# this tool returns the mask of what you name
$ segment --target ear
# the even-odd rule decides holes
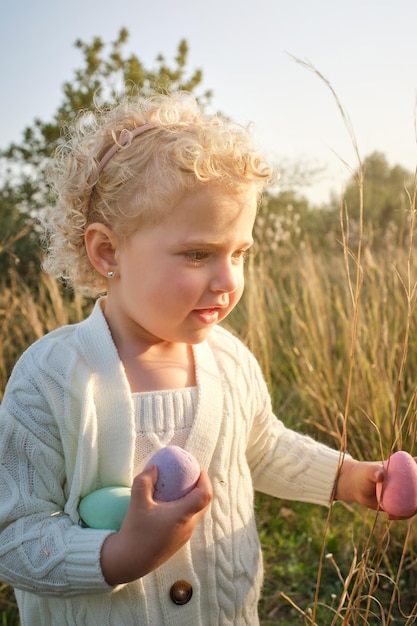
[[[112,229],[101,223],[92,223],[87,228],[85,234],[85,243],[87,254],[92,265],[101,275],[106,276],[110,270],[116,272],[117,266],[116,254],[117,238]]]

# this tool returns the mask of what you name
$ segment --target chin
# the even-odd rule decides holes
[[[185,342],[186,343],[190,345],[196,345],[201,343],[205,341],[209,335],[214,326],[214,325],[206,329],[202,330],[201,330],[195,333],[191,334]]]

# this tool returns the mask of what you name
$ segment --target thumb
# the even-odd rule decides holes
[[[150,465],[133,479],[131,491],[131,499],[136,502],[143,501],[153,501],[153,496],[154,488],[158,478],[158,469],[156,465]]]
[[[381,464],[376,467],[373,468],[373,476],[372,478],[374,483],[380,483],[384,482],[386,475],[385,471],[382,464]]]

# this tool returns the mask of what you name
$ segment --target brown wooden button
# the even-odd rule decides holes
[[[179,580],[172,585],[170,589],[170,597],[173,602],[178,605],[183,605],[189,602],[192,596],[193,592],[192,585],[188,582],[184,580]]]

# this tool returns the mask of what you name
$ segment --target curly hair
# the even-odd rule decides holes
[[[65,279],[75,288],[89,295],[96,295],[105,290],[106,282],[90,263],[84,243],[85,231],[90,223],[99,222],[106,224],[120,237],[127,237],[138,229],[142,224],[160,220],[174,205],[179,196],[199,184],[216,183],[224,185],[226,191],[232,192],[250,184],[255,184],[259,196],[271,179],[272,171],[268,162],[256,148],[248,129],[218,115],[209,116],[202,112],[195,99],[188,94],[178,93],[169,95],[157,95],[150,98],[120,101],[112,110],[83,113],[68,131],[68,141],[59,147],[51,171],[52,187],[56,195],[56,204],[46,210],[42,220],[47,244],[44,268],[46,272]],[[131,133],[143,125],[150,123],[151,127],[138,137],[132,138]],[[100,162],[113,146],[112,156],[104,165]]]

